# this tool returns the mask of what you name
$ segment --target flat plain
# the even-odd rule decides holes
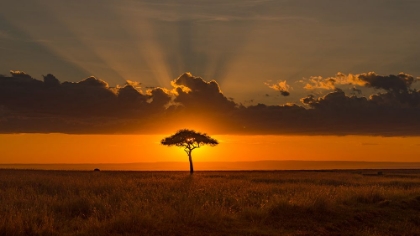
[[[22,170],[0,169],[0,235],[420,235],[420,170],[334,170],[302,171],[199,171],[190,176],[188,172],[84,171]]]

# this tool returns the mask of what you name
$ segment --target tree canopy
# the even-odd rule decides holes
[[[214,146],[218,144],[218,141],[205,134],[194,131],[195,130],[182,129],[173,135],[162,140],[161,144],[169,146],[187,147],[198,148],[203,145],[209,145]]]

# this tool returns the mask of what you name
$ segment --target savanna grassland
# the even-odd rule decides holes
[[[383,175],[370,174],[374,171],[295,171],[255,172],[196,172],[192,177],[186,172],[113,172],[14,170],[2,169],[0,173],[0,235],[420,235],[420,170],[383,170]]]

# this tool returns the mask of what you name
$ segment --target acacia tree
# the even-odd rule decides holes
[[[190,168],[190,174],[193,174],[194,171],[193,166],[192,158],[191,154],[193,150],[202,146],[207,145],[214,146],[218,144],[218,141],[205,134],[193,131],[195,130],[182,129],[173,135],[165,138],[161,140],[161,144],[171,146],[183,147],[189,158]]]

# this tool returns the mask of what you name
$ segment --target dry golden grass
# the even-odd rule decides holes
[[[191,176],[186,172],[98,172],[64,171],[8,170],[0,170],[0,235],[420,235],[420,171],[410,171],[384,170],[384,175],[363,175],[363,171],[289,171],[267,172],[198,172]]]

